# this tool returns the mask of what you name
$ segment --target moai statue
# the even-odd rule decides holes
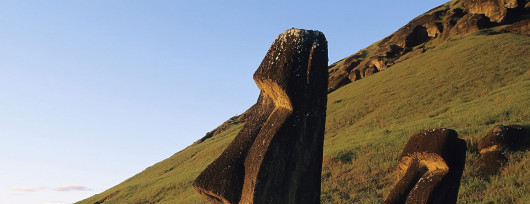
[[[225,151],[198,176],[193,184],[194,188],[205,198],[216,203],[320,203],[321,174],[327,98],[328,69],[327,42],[322,32],[298,29],[289,29],[277,37],[253,77],[261,92],[257,102],[250,110],[249,116],[245,125]]]
[[[481,155],[481,157],[473,164],[473,176],[489,179],[490,176],[498,174],[500,170],[509,159],[504,154],[510,151],[515,151],[524,147],[528,140],[526,130],[522,126],[514,125],[507,126],[501,125],[497,125],[490,131],[487,134],[478,144],[478,149]]]
[[[432,203],[438,203],[442,204],[451,203],[456,203],[459,186],[461,177],[465,164],[466,145],[464,141],[458,138],[456,131],[448,129],[432,129],[415,134],[411,137],[405,147],[400,157],[398,168],[399,180],[385,200],[384,204],[411,203],[417,204]]]

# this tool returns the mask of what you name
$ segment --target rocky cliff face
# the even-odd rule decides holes
[[[443,5],[433,9],[422,15],[414,19],[394,33],[375,44],[335,63],[329,66],[329,71],[330,77],[328,85],[328,92],[331,92],[347,84],[371,75],[388,68],[398,62],[403,61],[413,56],[432,48],[437,44],[443,41],[469,33],[483,30],[493,34],[500,32],[509,32],[529,35],[530,31],[530,0],[454,0]]]

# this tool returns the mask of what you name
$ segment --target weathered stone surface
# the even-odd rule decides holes
[[[366,52],[361,51],[357,53],[344,59],[344,63],[340,64],[335,63],[329,66],[329,73],[328,92],[331,92],[344,85],[352,82],[361,78],[359,68],[360,64],[364,59],[366,55]],[[357,76],[354,72],[358,73],[358,78]]]
[[[492,22],[500,23],[504,22],[507,16],[510,9],[514,9],[518,7],[518,0],[463,0],[464,7],[469,13],[478,14],[483,14],[488,17],[489,17]]]
[[[386,60],[379,58],[375,59],[373,59],[372,58],[371,63],[374,65],[376,69],[381,71],[387,68],[387,62],[384,61]]]
[[[371,53],[366,50],[362,50],[344,59],[344,63],[336,63],[329,66],[330,78],[327,92],[331,92],[342,86],[383,70],[393,65],[394,61],[413,47],[424,43],[439,36],[443,30],[443,25],[438,22],[440,17],[444,14],[445,10],[431,11],[416,18],[400,29],[377,44],[378,49]]]
[[[297,29],[290,29],[279,35],[274,42],[254,75],[254,79],[261,91],[258,101],[252,108],[253,112],[249,114],[246,124],[227,149],[198,176],[193,185],[196,190],[205,198],[217,203],[320,203],[320,179],[322,164],[323,138],[326,112],[328,75],[327,68],[327,42],[323,34],[317,31],[312,31]]]
[[[523,148],[526,144],[528,139],[526,130],[522,127],[517,125],[506,126],[502,125],[497,125],[478,143],[478,149],[481,155],[481,157],[474,163],[473,168],[474,168],[473,175],[482,178],[489,178],[490,176],[498,174],[501,169],[507,161],[507,159],[504,153]]]
[[[411,137],[405,147],[400,157],[397,174],[400,178],[386,199],[384,203],[456,203],[457,196],[461,177],[465,164],[465,160],[466,146],[465,142],[457,137],[457,133],[453,130],[447,129],[432,129],[415,134]]]
[[[393,34],[391,38],[389,38],[387,42],[383,41],[382,40],[382,44],[394,44],[399,46],[403,48],[410,48],[425,42],[432,38],[436,37],[443,32],[443,25],[439,23],[439,19],[445,14],[446,10],[440,10],[438,11],[431,11],[421,15],[417,17],[401,28]]]
[[[338,69],[331,75],[330,76],[328,84],[328,92],[331,92],[337,89],[338,88],[343,86],[352,82],[352,80],[349,76],[349,73],[344,69]]]
[[[364,68],[364,74],[361,76],[364,77],[369,76],[374,74],[378,72],[379,72],[379,71],[375,65],[374,64],[370,64],[365,70]]]
[[[505,152],[511,150],[520,148],[520,145],[525,138],[526,134],[526,130],[522,126],[514,125],[506,126],[502,125],[498,125],[493,128],[478,144],[478,150],[482,153],[493,151],[500,151]]]
[[[461,18],[451,30],[450,33],[451,36],[456,36],[464,34],[478,31],[483,29],[492,27],[497,24],[490,22],[489,18],[488,18],[482,14],[476,14],[468,13]]]
[[[451,30],[465,14],[467,14],[463,9],[459,8],[454,8],[456,9],[449,9],[444,16],[443,21],[443,31],[444,31],[441,36],[441,39],[445,40],[449,38],[451,34]]]

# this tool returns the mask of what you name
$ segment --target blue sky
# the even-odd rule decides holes
[[[290,27],[320,30],[327,36],[330,64],[355,52],[385,37],[417,16],[445,2],[416,0],[404,1],[245,1],[101,1],[20,1],[0,0],[0,163],[0,203],[67,203],[77,201],[111,187],[186,147],[230,117],[242,113],[256,101],[259,91],[251,78],[275,37]]]

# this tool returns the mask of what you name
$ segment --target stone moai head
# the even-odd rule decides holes
[[[322,67],[327,67],[327,42],[324,36],[321,32],[298,29],[289,29],[278,36],[267,53],[261,64],[254,74],[254,80],[262,93],[273,100],[276,106],[289,109],[293,109],[292,105],[297,105],[298,100],[304,100],[303,95],[316,95],[321,94],[318,89],[323,80],[327,82],[327,68],[322,70]],[[321,99],[319,98],[312,98],[315,100]]]
[[[198,176],[193,184],[195,189],[205,198],[216,203],[320,203],[320,177],[322,166],[323,139],[326,113],[328,72],[327,67],[327,42],[322,32],[297,29],[289,29],[278,36],[271,46],[262,62],[254,75],[254,79],[261,92],[256,104],[246,112],[249,114],[246,124],[226,150]]]
[[[481,157],[474,163],[472,176],[480,177],[487,179],[491,176],[498,174],[503,166],[505,165],[508,159],[504,154],[511,151],[516,151],[520,149],[524,149],[528,142],[528,135],[526,131],[522,126],[516,125],[511,125],[507,126],[501,125],[497,125],[487,133],[487,135],[478,143],[477,148],[481,155]]]
[[[411,137],[407,143],[400,157],[398,165],[398,181],[386,199],[384,203],[456,203],[457,196],[461,177],[465,164],[466,145],[464,141],[458,138],[456,131],[444,128],[442,129],[431,129],[416,134]]]

